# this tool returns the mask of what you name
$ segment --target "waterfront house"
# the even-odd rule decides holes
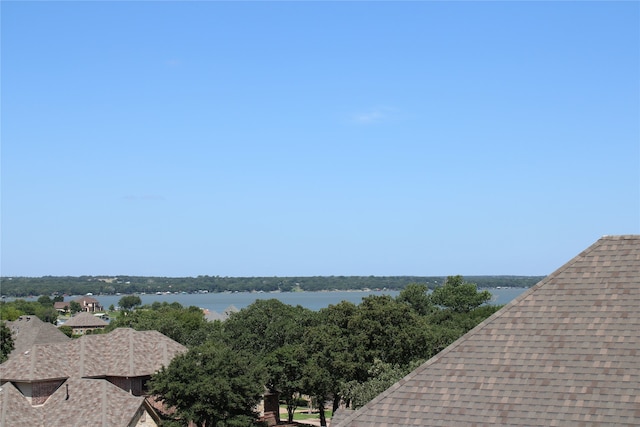
[[[94,313],[97,312],[104,311],[104,307],[99,303],[99,301],[91,296],[84,296],[74,299],[74,301],[79,303],[83,311]]]
[[[566,426],[571,425],[640,426],[640,235],[627,236],[605,236],[388,389],[357,411],[338,411],[331,427],[419,426]]]

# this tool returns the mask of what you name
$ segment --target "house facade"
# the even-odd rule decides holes
[[[104,307],[100,303],[99,301],[91,296],[84,296],[74,299],[74,301],[79,303],[83,311],[94,313],[97,312],[104,311]]]

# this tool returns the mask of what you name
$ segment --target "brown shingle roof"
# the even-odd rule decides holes
[[[12,353],[9,359],[0,366],[0,381],[32,381],[73,377],[144,376],[153,374],[163,366],[167,366],[175,356],[186,351],[185,347],[157,331],[138,331],[128,328],[119,328],[107,334],[85,336],[67,342],[32,346],[28,352]]]
[[[108,323],[93,314],[89,312],[79,312],[64,323],[64,326],[69,326],[77,328],[96,327],[107,327]]]
[[[69,379],[59,387],[43,405],[31,406],[13,384],[9,383],[3,384],[0,393],[0,425],[17,427],[80,426],[88,425],[105,427],[124,426],[129,426],[139,410],[144,404],[145,398],[141,396],[136,397],[122,390],[105,380],[85,379]]]
[[[5,383],[0,386],[0,426],[25,427],[30,427],[42,425],[42,414],[38,413],[32,413],[32,406],[12,383]]]
[[[26,351],[35,344],[66,342],[71,339],[56,328],[53,324],[44,322],[35,316],[20,316],[17,320],[6,323],[12,333],[14,341],[14,353],[20,353]]]
[[[440,426],[469,425],[549,426],[560,425],[640,425],[640,236],[605,236],[525,293],[489,318],[359,410],[332,426]]]

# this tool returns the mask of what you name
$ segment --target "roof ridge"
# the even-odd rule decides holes
[[[132,328],[128,333],[128,344],[129,344],[128,348],[129,367],[129,374],[132,375],[135,371],[135,366],[134,350],[135,350],[134,346],[135,342],[134,337],[134,332],[135,332]]]

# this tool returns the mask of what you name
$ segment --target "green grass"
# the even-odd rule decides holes
[[[299,421],[311,419],[319,419],[320,417],[319,413],[317,412],[311,414],[305,413],[300,413],[296,412],[295,414],[294,412],[294,421]],[[331,412],[325,410],[325,417],[328,418],[331,416]]]
[[[320,415],[318,411],[314,410],[309,415],[308,408],[304,407],[298,407],[294,413],[293,421],[303,421],[313,419],[320,419]],[[285,420],[287,416],[286,413],[286,405],[280,405],[281,411],[281,418]],[[325,416],[327,419],[331,417],[331,410],[325,410]]]

